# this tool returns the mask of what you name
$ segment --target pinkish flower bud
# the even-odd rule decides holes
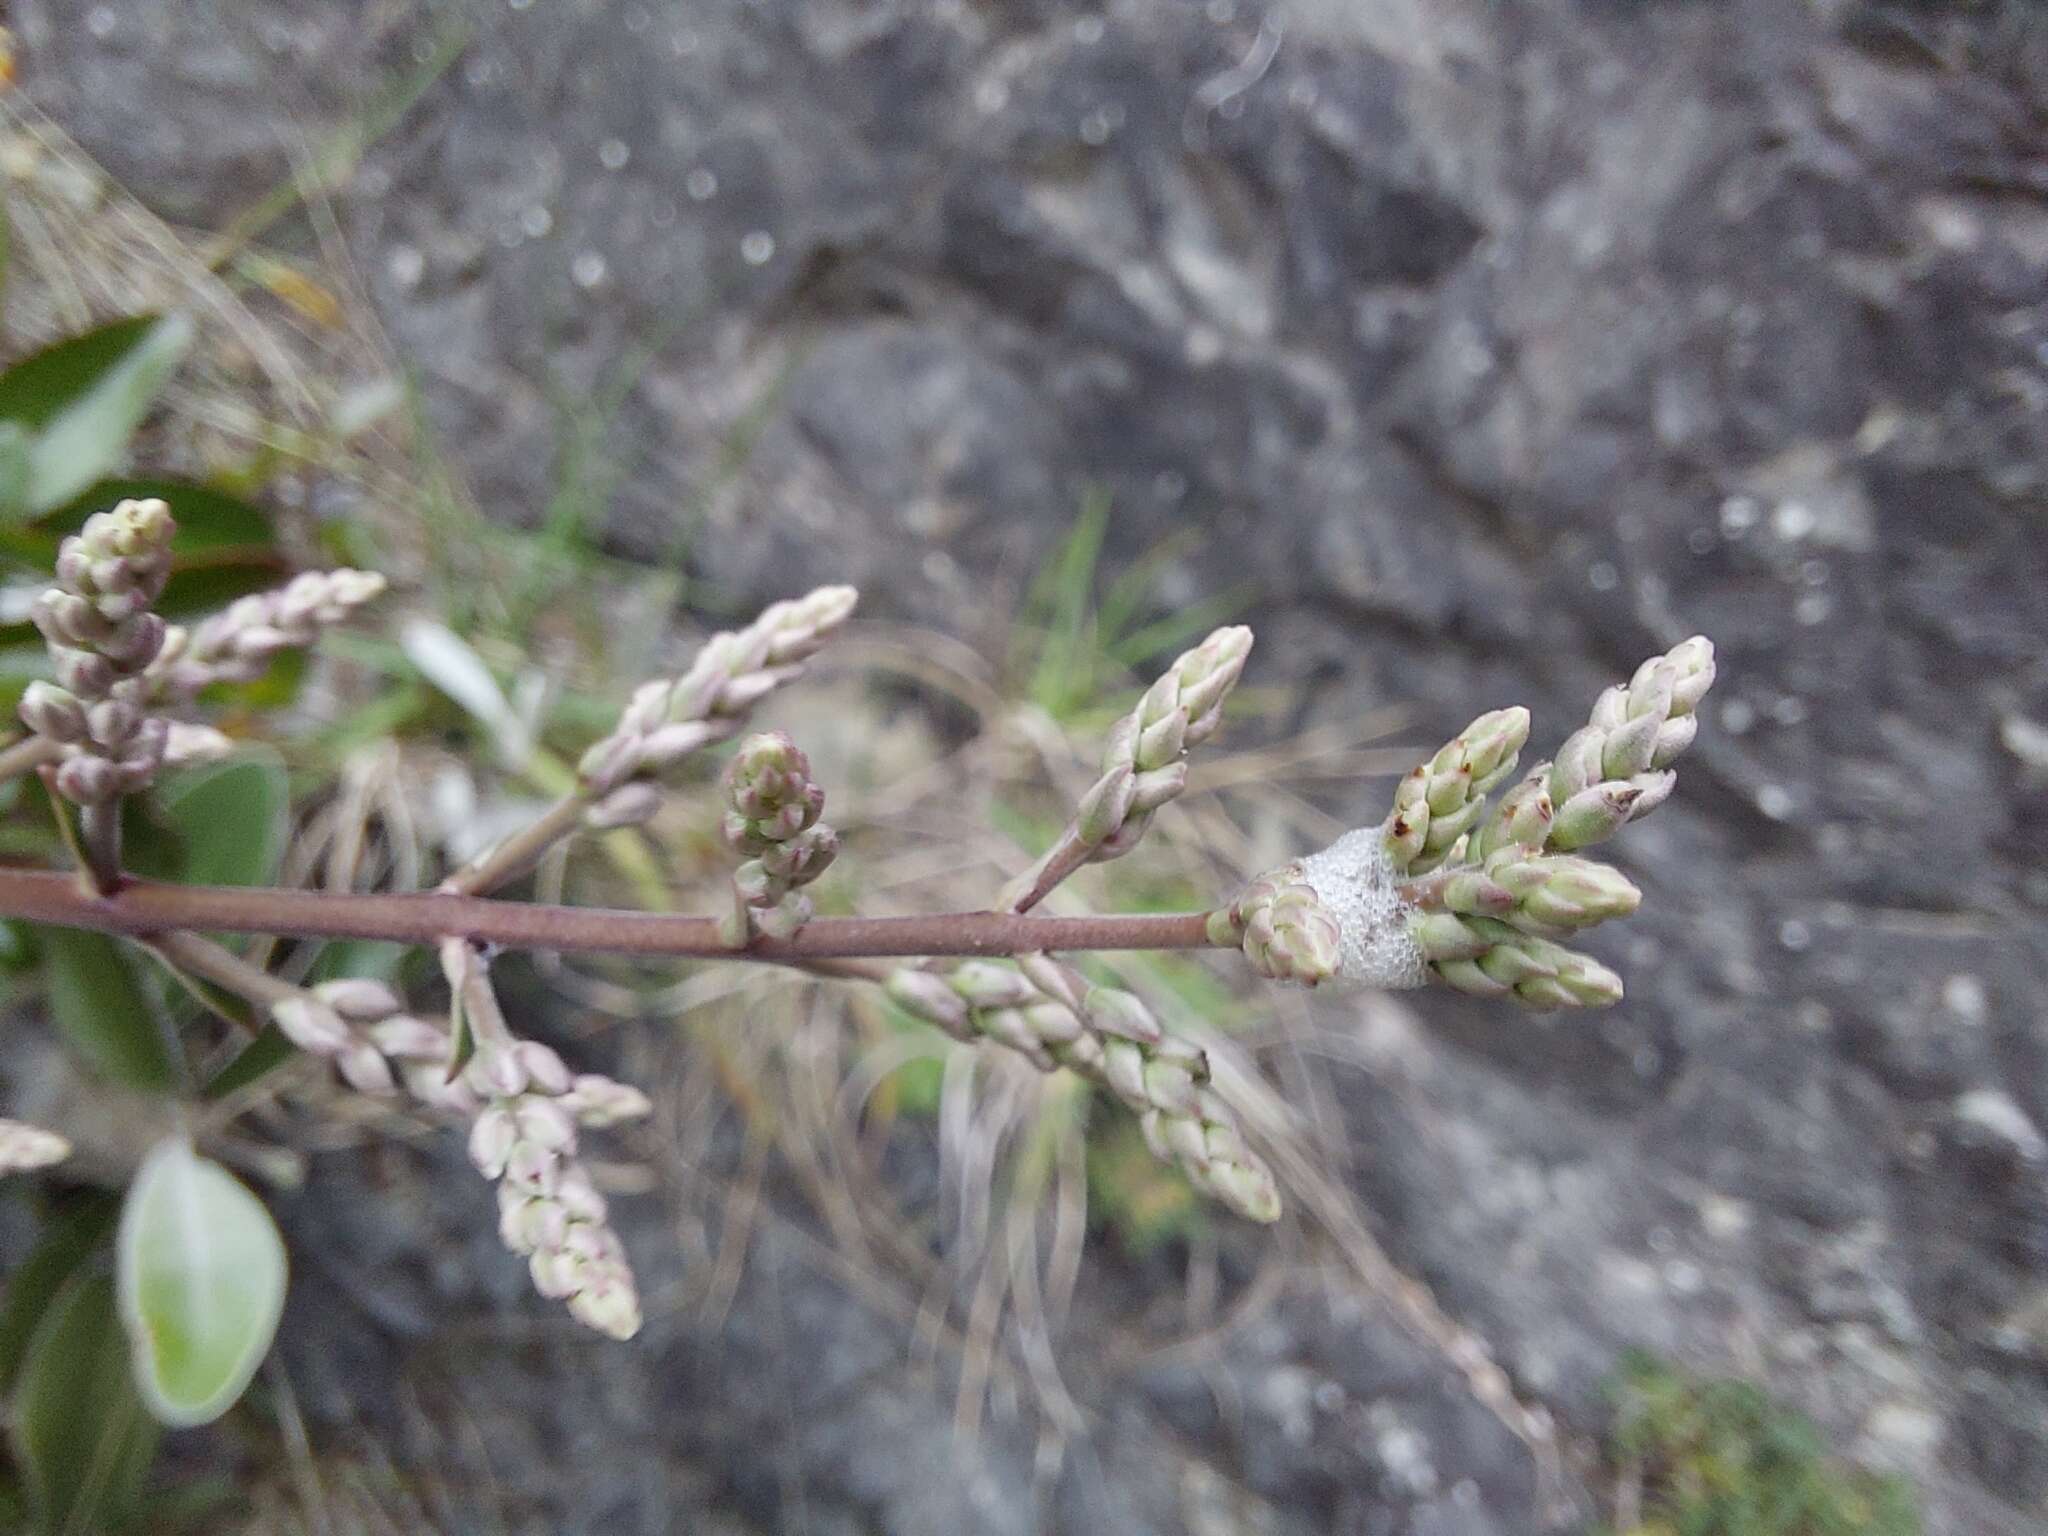
[[[528,1095],[518,1100],[515,1115],[521,1140],[555,1153],[573,1152],[576,1144],[575,1118],[554,1099]]]
[[[509,1183],[538,1195],[552,1195],[558,1186],[561,1170],[561,1158],[557,1152],[530,1141],[516,1139],[501,1176]]]
[[[467,1150],[473,1163],[487,1178],[498,1178],[505,1175],[511,1155],[517,1143],[518,1133],[516,1123],[510,1111],[495,1105],[483,1109],[472,1124]]]

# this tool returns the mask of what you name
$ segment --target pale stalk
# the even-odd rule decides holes
[[[478,896],[498,888],[532,869],[554,844],[577,833],[591,800],[579,792],[570,792],[552,805],[542,815],[449,877],[441,884],[441,891],[464,896]]]
[[[79,851],[85,866],[83,872],[99,895],[107,895],[119,884],[121,877],[121,802],[117,800],[81,806],[78,813]]]
[[[16,741],[0,751],[0,784],[41,767],[58,762],[63,756],[63,746],[42,736],[31,734]]]

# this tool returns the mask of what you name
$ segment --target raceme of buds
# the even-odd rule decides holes
[[[1391,866],[1400,875],[1424,874],[1449,859],[1458,840],[1479,821],[1488,793],[1511,774],[1528,733],[1530,718],[1527,709],[1516,707],[1483,715],[1399,783],[1383,838]]]
[[[1227,906],[1210,916],[1211,941],[1240,946],[1256,972],[1267,979],[1292,982],[1313,987],[1334,977],[1340,962],[1342,933],[1339,922],[1304,878],[1301,864],[1295,863],[1272,870],[1254,880]]]
[[[565,1301],[576,1320],[616,1338],[631,1338],[641,1324],[637,1290],[622,1244],[606,1220],[606,1208],[576,1156],[578,1113],[568,1099],[576,1084],[556,1054],[533,1041],[483,1043],[464,1074],[471,1090],[489,1098],[472,1123],[468,1151],[479,1170],[499,1184],[501,1238],[509,1249],[527,1257],[534,1286],[543,1296]]]
[[[1605,839],[1627,823],[1649,814],[1668,798],[1676,782],[1669,766],[1691,745],[1697,730],[1697,706],[1716,678],[1714,647],[1705,637],[1694,636],[1664,655],[1645,661],[1628,684],[1607,688],[1595,704],[1589,724],[1568,739],[1549,768],[1547,790],[1556,810],[1548,845],[1559,851],[1571,851]]]
[[[162,500],[122,501],[110,512],[96,513],[59,547],[56,584],[38,595],[32,614],[51,651],[57,681],[30,684],[18,709],[28,728],[64,751],[54,774],[57,789],[80,806],[105,806],[151,783],[164,759],[169,735],[167,722],[148,713],[149,691],[142,675],[162,649],[166,625],[152,609],[169,576],[174,524]]]
[[[1224,703],[1241,674],[1252,645],[1252,631],[1241,625],[1214,630],[1200,645],[1182,654],[1110,731],[1098,780],[1083,794],[1073,818],[1054,845],[1006,888],[999,906],[1008,911],[1025,912],[1081,864],[1116,859],[1136,846],[1157,810],[1182,793],[1188,781],[1187,749],[1207,739],[1220,725]]]
[[[688,671],[678,677],[644,684],[636,691],[612,733],[589,747],[579,764],[579,777],[586,797],[600,800],[635,778],[669,773],[689,754],[738,733],[755,703],[802,672],[801,663],[817,651],[852,614],[859,594],[850,586],[826,586],[795,600],[774,603],[743,629],[716,633],[701,647]]]
[[[242,597],[189,630],[173,626],[149,675],[154,698],[164,702],[185,703],[210,684],[254,681],[282,650],[313,645],[323,630],[342,623],[386,590],[386,580],[378,574],[345,568],[299,574],[279,590]]]
[[[1589,957],[1495,919],[1432,912],[1414,915],[1411,930],[1438,978],[1461,991],[1488,998],[1508,998],[1536,1011],[1612,1005],[1623,998],[1621,977]]]
[[[1197,1187],[1250,1219],[1270,1223],[1281,1211],[1277,1186],[1263,1162],[1247,1147],[1232,1111],[1210,1087],[1207,1056],[1194,1044],[1166,1033],[1135,993],[1093,985],[1048,956],[1032,955],[1013,963],[976,959],[957,962],[944,971],[900,967],[889,976],[885,990],[904,1009],[961,1039],[987,1038],[1018,1052],[1045,1071],[1066,1067],[1108,1089],[1138,1116],[1155,1155],[1179,1165]]]
[[[1221,722],[1223,704],[1243,670],[1253,643],[1252,631],[1243,625],[1214,630],[1200,645],[1182,654],[1148,689],[1135,708],[1110,730],[1099,779],[1083,798],[1074,824],[1096,862],[1116,858],[1135,846],[1157,810],[1183,792],[1187,781],[1185,751],[1207,739]]]
[[[837,854],[837,834],[819,821],[825,793],[812,779],[807,757],[784,732],[760,733],[745,739],[726,768],[720,788],[726,806],[722,832],[731,849],[748,857],[733,876],[733,906],[721,920],[721,935],[730,947],[743,947],[756,933],[785,938],[795,933],[810,917],[813,905],[800,888],[821,876]]]
[[[503,1018],[482,957],[466,941],[452,938],[442,942],[442,964],[477,1046],[460,1079],[481,1104],[471,1124],[468,1147],[472,1162],[499,1186],[500,1237],[508,1248],[527,1257],[533,1285],[543,1296],[564,1301],[577,1321],[617,1339],[631,1338],[641,1325],[637,1287],[622,1244],[608,1224],[605,1204],[577,1157],[579,1123],[608,1124],[646,1112],[648,1101],[636,1091],[596,1075],[574,1076],[556,1053],[542,1044],[515,1039]]]
[[[1433,902],[1449,913],[1497,918],[1525,932],[1553,937],[1636,911],[1641,893],[1619,870],[1573,855],[1539,854],[1530,848],[1510,845],[1482,863],[1447,872]]]

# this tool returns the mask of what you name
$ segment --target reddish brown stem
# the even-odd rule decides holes
[[[184,930],[237,932],[289,937],[360,938],[429,945],[447,936],[523,949],[653,956],[791,961],[863,956],[1010,955],[1044,950],[1189,949],[1209,946],[1205,913],[1049,917],[976,912],[869,918],[816,918],[789,939],[758,938],[738,952],[721,941],[714,918],[520,903],[448,893],[366,894],[285,889],[190,886],[127,878],[114,893],[100,897],[80,889],[73,876],[51,872],[0,868],[0,916],[114,933],[145,935]]]

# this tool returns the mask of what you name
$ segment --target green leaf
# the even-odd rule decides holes
[[[65,504],[122,460],[130,440],[194,338],[191,320],[174,313],[164,317],[144,316],[115,322],[58,343],[35,354],[0,375],[0,420],[10,420],[33,432],[25,510],[36,516]]]
[[[18,972],[33,968],[40,960],[31,926],[17,919],[0,919],[0,973]]]
[[[450,1050],[444,1080],[452,1084],[474,1056],[477,1048],[477,1041],[469,1020],[460,989],[455,989],[451,995],[450,1014]]]
[[[171,1087],[179,1076],[163,1028],[157,1000],[143,982],[124,947],[107,936],[54,927],[39,927],[35,932],[44,954],[51,1011],[60,1033],[92,1069],[104,1077],[136,1087],[162,1090]]]
[[[0,523],[11,522],[27,515],[29,510],[32,438],[26,429],[16,422],[0,420]]]
[[[35,1333],[58,1293],[113,1230],[119,1207],[118,1197],[110,1190],[89,1192],[46,1221],[36,1246],[8,1278],[4,1298],[0,1303],[0,1391],[11,1389]]]
[[[166,976],[172,980],[202,1008],[213,1013],[225,1023],[254,1035],[259,1034],[264,1027],[256,1005],[218,985],[179,967],[154,944],[140,939],[138,946],[156,961]]]
[[[270,1347],[283,1307],[287,1268],[283,1240],[263,1203],[225,1169],[201,1156],[182,1138],[169,1138],[151,1151],[129,1191],[116,1243],[119,1315],[130,1336],[137,1384],[150,1411],[165,1424],[188,1428],[215,1420],[237,1401]]]
[[[259,1080],[297,1056],[297,1049],[274,1024],[265,1024],[251,1041],[246,1045],[205,1084],[204,1095],[209,1099],[220,1099]]]
[[[22,1366],[12,1405],[11,1444],[40,1527],[49,1532],[103,1532],[114,1528],[133,1513],[160,1434],[145,1410],[131,1375],[128,1347],[117,1318],[113,1278],[102,1273],[80,1276],[65,1290],[38,1329]]]
[[[183,882],[190,884],[253,886],[272,884],[281,861],[288,831],[289,782],[283,763],[274,751],[254,750],[231,760],[186,771],[167,778],[158,789],[158,804],[185,847]]]

